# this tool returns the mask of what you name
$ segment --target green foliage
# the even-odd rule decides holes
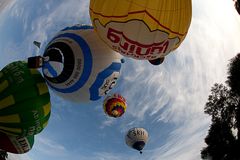
[[[217,121],[222,120],[229,123],[230,126],[233,127],[235,126],[235,118],[238,107],[239,101],[240,101],[239,96],[238,96],[228,88],[222,84],[214,84],[214,86],[213,88],[212,86],[211,93],[209,96],[208,101],[205,106],[204,111],[205,113],[210,115],[212,117],[212,121],[213,123]]]
[[[240,129],[240,76],[240,54],[239,54],[231,60],[229,66],[228,74],[228,79],[226,82],[229,86],[225,86],[222,84],[214,84],[211,90],[211,93],[205,106],[204,111],[207,114],[211,116],[212,122],[208,134],[205,139],[206,147],[201,150],[201,155],[202,159],[217,160],[240,160],[240,152],[238,151],[240,147],[240,139],[239,141],[240,133],[238,132]]]
[[[213,122],[209,130],[208,136],[205,138],[205,142],[208,146],[201,151],[201,153],[202,159],[221,160],[232,160],[237,159],[235,160],[239,159],[234,157],[238,157],[237,156],[235,152],[236,149],[235,148],[234,149],[236,140],[232,133],[231,128],[227,122],[223,122],[220,120],[215,120],[217,121]]]
[[[235,3],[235,7],[238,13],[240,14],[240,0],[236,0]]]
[[[238,53],[237,56],[236,56],[230,60],[230,63],[228,67],[229,67],[228,72],[228,77],[226,82],[230,87],[232,91],[240,96],[240,53]]]

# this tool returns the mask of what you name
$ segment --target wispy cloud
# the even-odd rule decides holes
[[[240,32],[239,28],[240,24],[239,16],[235,12],[233,5],[230,1],[221,0],[217,2],[213,1],[204,1],[193,1],[193,17],[191,26],[188,34],[182,45],[173,53],[169,55],[163,65],[155,68],[143,62],[128,62],[126,68],[131,68],[131,72],[124,73],[123,81],[124,85],[123,93],[130,101],[128,111],[132,117],[129,116],[129,119],[138,119],[132,126],[141,124],[139,121],[147,120],[148,115],[160,123],[173,124],[177,125],[173,129],[170,137],[166,140],[166,144],[158,147],[151,159],[164,159],[168,160],[175,159],[186,159],[191,160],[200,159],[200,151],[204,144],[204,138],[210,122],[206,115],[204,115],[203,111],[211,86],[217,82],[221,83],[226,80],[226,76],[228,60],[239,52]],[[225,13],[221,12],[224,7]]]
[[[102,129],[103,129],[108,126],[110,126],[114,123],[114,119],[113,118],[109,118],[107,119],[104,121],[103,121],[101,126],[99,127]]]
[[[6,9],[10,8],[11,6],[15,1],[16,0],[1,0],[0,3],[0,15],[1,13],[2,12]]]
[[[8,159],[6,160],[32,160],[29,156],[25,154],[23,155],[14,154],[8,153]]]
[[[15,57],[25,59],[30,56],[39,54],[43,52],[46,45],[51,38],[59,31],[67,26],[70,26],[79,23],[90,23],[90,19],[88,13],[88,8],[89,2],[84,0],[54,1],[36,1],[32,2],[27,0],[23,0],[16,3],[12,3],[11,8],[7,14],[1,15],[0,25],[0,29],[5,33],[7,29],[5,23],[15,30],[21,30],[21,32],[14,31],[18,34],[13,37],[3,34],[12,41],[4,41],[0,42],[5,46],[0,46],[1,52],[7,55],[7,59],[14,60]],[[39,52],[31,43],[35,40],[42,42],[42,47]],[[44,4],[44,7],[38,7],[38,6]],[[10,18],[12,24],[7,24],[10,23],[9,20]],[[14,29],[13,25],[17,25]]]
[[[105,118],[98,118],[104,116],[98,112],[103,110],[101,105],[97,105],[95,110],[87,109],[82,107],[75,110],[67,108],[61,99],[54,98],[53,102],[55,109],[53,117],[53,123],[61,123],[68,118],[69,121],[62,125],[70,127],[73,122],[72,118],[77,117],[77,122],[72,125],[79,125],[79,130],[71,131],[76,133],[71,135],[80,134],[80,136],[73,140],[73,149],[76,143],[81,143],[74,151],[67,148],[65,144],[49,137],[44,137],[37,134],[34,150],[30,155],[37,153],[50,157],[70,159],[93,160],[113,160],[124,159],[133,160],[140,158],[135,152],[127,147],[124,143],[124,135],[129,128],[138,126],[147,128],[150,134],[149,142],[146,146],[145,151],[141,158],[149,160],[180,160],[184,159],[189,160],[193,160],[200,159],[200,151],[204,145],[204,138],[207,132],[210,121],[203,111],[211,86],[216,82],[225,82],[228,60],[234,56],[240,49],[239,45],[240,39],[240,18],[236,12],[232,2],[228,0],[215,0],[211,1],[205,0],[193,0],[193,17],[191,26],[188,34],[184,42],[177,50],[167,56],[165,61],[162,66],[155,67],[144,61],[139,61],[127,59],[122,71],[122,76],[117,84],[118,90],[127,100],[128,106],[126,114],[118,120]],[[29,17],[29,10],[22,10],[26,4],[26,1],[13,5],[14,9],[10,16],[23,17],[23,29],[27,36],[22,38],[23,41],[14,46],[14,41],[8,42],[4,48],[5,53],[14,53],[11,55],[6,55],[8,59],[12,59],[36,54],[37,52],[31,44],[33,40],[38,40],[43,42],[43,46],[40,52],[43,52],[44,47],[51,38],[56,32],[65,27],[77,23],[90,23],[88,12],[89,1],[80,0],[56,1],[46,1],[42,2],[44,7],[37,7],[35,11],[36,17]],[[54,131],[57,138],[62,137],[60,131]],[[101,148],[102,146],[112,150],[108,152]],[[97,150],[90,151],[84,147],[88,147]],[[58,112],[64,113],[65,118],[62,114],[57,116]],[[87,150],[89,155],[82,154]],[[105,152],[101,152],[96,149],[101,149]],[[123,138],[116,142],[119,137]],[[113,152],[118,149],[118,153]],[[81,152],[75,152],[79,149]],[[105,139],[99,140],[104,137]],[[108,144],[113,146],[109,147]]]
[[[53,140],[46,137],[40,136],[42,135],[37,135],[36,137],[37,141],[38,142],[34,144],[34,146],[37,152],[42,153],[47,155],[56,157],[61,156],[62,156],[66,155],[68,151],[66,149],[62,144],[60,144],[57,142]]]

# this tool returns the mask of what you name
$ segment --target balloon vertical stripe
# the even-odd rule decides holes
[[[48,93],[48,88],[45,83],[38,83],[36,84],[37,86],[39,95],[42,95]]]
[[[6,122],[10,123],[19,123],[21,121],[19,115],[17,114],[15,114],[13,115],[1,116],[0,119],[0,123],[8,121]]]
[[[50,113],[51,109],[51,104],[49,102],[47,105],[43,106],[44,114],[44,116],[46,116]]]
[[[111,90],[115,84],[120,74],[122,56],[112,50],[102,42],[95,32],[92,26],[84,25],[76,25],[67,27],[62,30],[50,41],[45,50],[43,56],[49,59],[48,63],[53,67],[57,74],[55,77],[46,66],[43,66],[43,73],[44,77],[51,88],[60,96],[67,100],[78,102],[85,102],[94,101],[107,94],[109,90]],[[62,59],[63,68],[58,67],[57,59]]]
[[[100,87],[104,84],[105,79],[115,73],[119,74],[121,67],[121,63],[112,63],[111,65],[97,75],[97,77],[93,84],[89,89],[90,93],[90,100],[97,100],[101,98],[99,91]],[[110,88],[109,89],[109,90],[105,90],[105,93],[103,94],[107,94],[108,93],[110,89],[112,89],[116,83],[115,79],[114,81],[108,83],[112,83]]]
[[[7,80],[5,80],[1,83],[0,84],[0,93],[7,88],[9,84]]]
[[[12,133],[12,135],[16,134],[20,134],[22,131],[22,129],[20,128],[12,128],[1,126],[0,127],[0,131],[11,135]]]
[[[11,95],[3,99],[0,99],[0,109],[3,109],[16,103],[15,102],[15,101],[13,96]]]

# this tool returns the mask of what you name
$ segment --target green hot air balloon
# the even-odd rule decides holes
[[[50,101],[50,97],[47,85],[38,70],[34,69],[29,69],[26,62],[21,61],[17,61],[9,64],[3,68],[0,72],[0,131],[9,135],[22,136],[29,136],[34,135],[40,132],[44,129],[48,122],[50,115],[51,108]]]

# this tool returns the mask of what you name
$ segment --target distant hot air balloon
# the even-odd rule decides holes
[[[41,42],[35,41],[34,40],[33,44],[40,49],[41,45]]]
[[[90,0],[90,16],[95,29],[103,41],[114,50],[125,56],[131,57],[137,59],[152,60],[164,57],[170,52],[179,47],[187,33],[190,25],[192,13],[192,7],[191,0],[140,0]]]
[[[3,68],[0,72],[0,131],[10,135],[25,136],[34,135],[42,131],[47,124],[48,120],[50,116],[50,97],[47,86],[44,79],[39,72],[35,69],[29,69],[26,62],[18,61],[9,64]]]
[[[79,102],[83,102],[94,101],[99,99],[103,96],[107,94],[114,86],[120,74],[121,65],[122,61],[122,56],[117,53],[113,51],[101,41],[94,31],[92,26],[82,25],[77,25],[65,28],[58,33],[49,43],[45,50],[43,57],[43,64],[42,68],[44,77],[51,88],[59,95],[65,99],[72,101]]]
[[[133,128],[131,129],[127,132],[127,133],[125,137],[125,141],[128,146],[141,152],[139,153],[142,153],[142,151],[141,151],[144,147],[148,140],[148,132],[143,128]]]
[[[32,149],[32,147],[34,143],[34,136],[23,137],[19,136],[13,136],[5,134],[0,132],[0,149],[3,150],[7,152],[18,154],[22,154],[27,152]]]
[[[113,95],[106,97],[104,101],[103,106],[104,111],[108,116],[117,118],[118,117],[122,116],[125,113],[127,106],[125,98],[119,94],[113,94]]]

